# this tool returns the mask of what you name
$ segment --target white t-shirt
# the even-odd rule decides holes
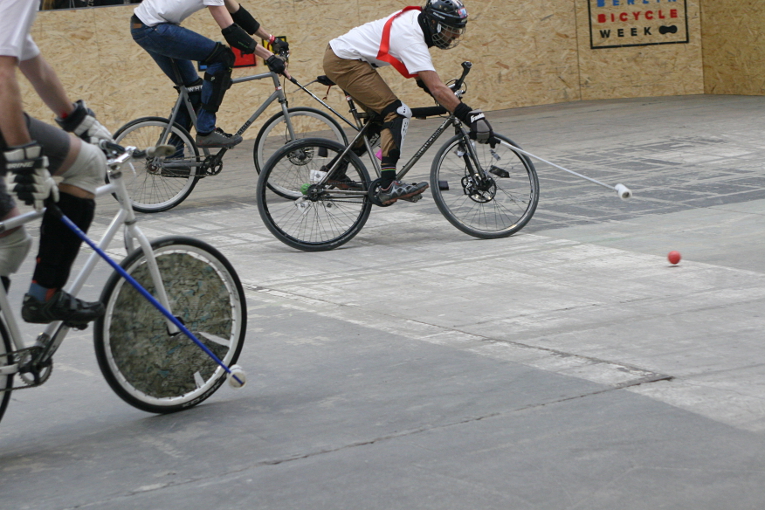
[[[221,6],[225,5],[224,0],[144,0],[134,11],[137,17],[147,26],[153,26],[164,23],[179,24],[185,19],[194,13],[208,6]]]
[[[391,27],[389,54],[404,64],[411,75],[424,71],[435,71],[429,51],[424,39],[424,34],[417,20],[420,10],[412,10],[403,13],[394,20]],[[377,60],[382,40],[384,25],[391,16],[370,22],[355,28],[343,35],[330,41],[330,45],[334,53],[342,59],[355,60],[362,60],[379,67],[390,65],[386,62]]]
[[[40,51],[30,35],[30,30],[36,16],[39,2],[31,0],[0,0],[0,55],[15,57],[20,61],[28,60],[39,55]]]

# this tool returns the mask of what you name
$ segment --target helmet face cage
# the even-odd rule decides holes
[[[453,48],[459,44],[461,36],[465,33],[466,29],[468,15],[463,3],[459,0],[429,0],[423,11],[431,27],[433,44],[440,49],[449,49]]]

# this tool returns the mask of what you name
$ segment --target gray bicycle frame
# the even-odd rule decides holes
[[[268,78],[272,78],[275,90],[236,132],[237,136],[243,134],[261,114],[276,100],[281,104],[282,111],[291,139],[295,139],[295,133],[288,110],[288,101],[282,87],[279,77],[276,73],[270,72],[232,79],[232,84],[236,84],[240,83]],[[197,121],[197,116],[191,103],[187,87],[182,85],[178,87],[179,91],[179,95],[173,108],[169,122],[169,126],[173,126],[181,107],[185,106],[191,118],[193,124],[196,129]],[[170,129],[166,129],[157,145],[166,144],[170,134]],[[209,149],[203,148],[204,155],[210,155]]]
[[[484,174],[475,148],[462,127],[461,122],[451,113],[415,153],[398,173],[396,179],[401,180],[433,145],[450,126],[454,126],[464,141],[467,149],[470,153],[472,162],[476,165],[475,173]],[[381,168],[380,163],[372,151],[372,147],[366,134],[368,123],[363,125],[361,118],[353,105],[351,97],[346,97],[351,105],[351,110],[359,131],[352,141],[350,141],[336,161],[316,185],[324,185],[340,162],[362,136],[367,152],[378,179],[381,175]],[[332,189],[332,195],[343,196],[354,196],[365,195],[367,191],[340,190]]]
[[[145,255],[152,281],[157,292],[157,298],[166,309],[170,310],[170,305],[152,248],[149,240],[136,225],[136,216],[130,204],[129,195],[123,181],[120,166],[130,159],[133,151],[129,151],[109,162],[109,184],[99,187],[96,192],[97,197],[112,194],[116,195],[120,204],[120,208],[98,243],[99,248],[105,251],[119,230],[124,225],[124,237],[127,253],[133,252],[134,247],[133,239],[137,240]],[[14,352],[26,348],[15,316],[12,311],[4,286],[0,284],[0,316],[11,338]],[[45,356],[41,361],[49,360],[61,344],[70,328],[59,321],[48,324],[42,333],[37,337],[36,345],[45,346],[46,350]],[[95,251],[90,256],[74,280],[64,289],[75,297],[86,282],[100,258]],[[42,217],[44,213],[32,211],[0,222],[0,233],[13,229]],[[0,366],[0,376],[12,375],[19,372],[19,364]],[[166,320],[170,332],[178,332],[177,327],[170,321]]]

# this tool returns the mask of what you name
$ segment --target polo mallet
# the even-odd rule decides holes
[[[583,175],[558,165],[537,156],[515,146],[513,146],[512,150],[537,159],[554,167],[601,186],[616,191],[621,200],[626,200],[632,197],[632,193],[631,190],[621,183],[614,186],[609,185],[589,177]]]
[[[160,303],[118,264],[113,260],[102,250],[75,224],[65,215],[55,203],[51,201],[45,206],[83,241],[87,244],[141,294],[185,335],[194,342],[214,361],[225,370],[228,376],[230,386],[237,388],[243,387],[246,382],[246,375],[242,368],[237,365],[227,366],[206,346]]]

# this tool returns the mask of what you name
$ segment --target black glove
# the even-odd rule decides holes
[[[222,34],[227,42],[232,48],[236,48],[243,54],[250,54],[254,53],[256,47],[256,43],[253,38],[248,35],[241,27],[235,23],[221,31]]]
[[[271,55],[266,61],[267,66],[269,67],[270,71],[279,74],[283,74],[286,69],[285,63],[282,59],[275,55]]]
[[[11,174],[8,187],[19,199],[28,205],[33,205],[38,212],[44,208],[45,201],[50,195],[54,201],[59,201],[58,189],[48,170],[48,159],[43,155],[41,146],[37,142],[33,141],[22,146],[8,148],[4,153],[7,169]]]
[[[494,136],[491,126],[480,109],[473,110],[464,103],[460,102],[454,111],[454,115],[464,123],[470,125],[470,130],[469,137],[481,143],[490,143],[493,148],[497,142]]]
[[[97,120],[93,111],[88,108],[82,100],[78,100],[74,105],[76,110],[64,118],[56,117],[56,121],[63,130],[71,132],[89,143],[96,144],[101,140],[114,141],[110,132],[101,124]]]
[[[236,12],[231,14],[234,23],[241,27],[250,35],[254,35],[260,27],[260,23],[256,21],[248,11],[240,4],[239,8]]]
[[[480,143],[488,143],[493,138],[493,131],[490,124],[485,118],[484,113],[479,109],[470,111],[469,117],[470,131],[469,137],[474,140],[478,141]]]
[[[277,38],[271,43],[272,51],[276,54],[282,57],[289,57],[289,45],[287,41]]]

